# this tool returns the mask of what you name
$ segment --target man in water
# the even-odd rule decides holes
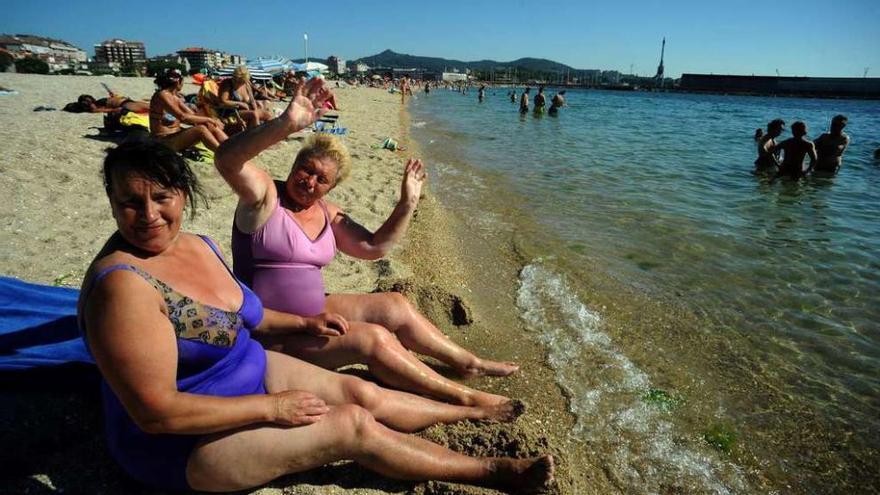
[[[537,115],[543,114],[546,103],[546,98],[544,95],[544,86],[540,87],[537,93],[534,98],[534,106],[535,104],[534,113]]]
[[[807,170],[811,170],[815,164],[817,159],[816,150],[813,142],[806,139],[807,129],[805,123],[799,121],[792,124],[791,129],[792,133],[792,137],[784,141],[778,145],[778,149],[782,150],[784,154],[783,162],[780,166],[780,170],[774,178],[775,179],[781,176],[787,176],[793,179],[799,179],[805,175],[803,164],[805,156],[809,155],[810,159],[810,164]]]
[[[558,114],[559,108],[565,106],[565,102],[564,97],[566,90],[562,90],[553,96],[551,100],[551,106],[548,111],[549,115],[554,116]]]
[[[515,89],[512,89],[509,95],[511,104],[512,103],[516,103],[517,99],[516,98],[516,93]]]
[[[782,119],[776,119],[768,123],[767,128],[767,132],[760,137],[757,142],[757,148],[758,156],[754,163],[756,173],[760,173],[778,170],[779,164],[777,145],[776,138],[779,137],[784,129],[785,123]]]
[[[424,91],[427,96],[430,92],[430,82],[428,81],[426,81],[424,87]]]
[[[486,86],[484,84],[480,86],[478,93],[478,100],[479,102],[483,102],[485,94],[485,90]]]
[[[520,114],[524,114],[528,113],[529,109],[529,94],[530,88],[526,87],[523,92],[520,99]]]
[[[404,105],[407,92],[410,91],[409,81],[408,76],[404,75],[401,79],[400,85],[401,95],[401,103]]]
[[[830,132],[821,134],[814,142],[818,158],[815,167],[815,171],[820,172],[833,174],[837,172],[841,165],[842,161],[842,156],[850,141],[848,135],[843,132],[848,120],[846,116],[842,115],[837,115],[831,120]]]

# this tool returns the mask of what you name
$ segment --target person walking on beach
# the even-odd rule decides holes
[[[405,105],[405,100],[407,92],[410,91],[410,88],[408,76],[404,75],[401,80],[400,84],[401,94],[401,103]]]
[[[784,154],[783,161],[777,174],[774,179],[783,176],[787,176],[793,179],[798,179],[802,177],[814,167],[817,157],[815,147],[813,142],[806,138],[807,131],[807,127],[805,123],[798,121],[792,124],[791,128],[793,136],[779,144],[778,147]],[[803,168],[804,159],[808,154],[811,160],[809,166],[805,172]]]
[[[776,138],[780,136],[784,129],[786,123],[781,119],[775,119],[767,124],[767,133],[757,138],[757,148],[758,156],[754,163],[756,173],[761,173],[773,171],[777,171],[779,166],[778,152]]]
[[[831,120],[830,132],[821,134],[814,142],[817,155],[815,170],[817,172],[834,174],[838,171],[842,163],[842,157],[850,141],[849,136],[843,132],[848,120],[846,116],[842,115],[837,115]]]
[[[534,111],[535,115],[540,115],[544,113],[546,102],[546,98],[544,95],[544,87],[539,87],[538,93],[534,96]]]
[[[523,92],[520,99],[520,114],[524,114],[528,113],[529,109],[529,96],[530,88],[526,87]]]
[[[551,106],[548,111],[549,115],[554,116],[558,115],[558,110],[564,106],[565,106],[564,96],[566,92],[564,89],[553,96],[551,100]]]

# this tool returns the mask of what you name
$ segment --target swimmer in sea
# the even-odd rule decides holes
[[[553,116],[558,115],[558,110],[565,106],[565,102],[564,97],[566,90],[562,90],[553,96],[551,100],[551,106],[548,111],[549,115]]]
[[[485,85],[481,85],[478,92],[478,100],[479,102],[483,102],[485,95],[485,91],[486,87]]]
[[[837,115],[831,120],[830,132],[821,134],[814,142],[817,155],[817,159],[815,167],[816,172],[835,174],[841,166],[843,154],[848,146],[850,141],[849,136],[843,132],[848,120],[846,116],[842,115]]]
[[[806,175],[803,166],[804,159],[808,154],[811,160],[807,172],[813,168],[816,162],[817,158],[815,146],[813,142],[806,138],[807,128],[805,123],[799,121],[792,124],[791,129],[792,133],[792,137],[780,143],[777,148],[783,151],[784,157],[779,171],[774,179],[783,176],[787,176],[793,179],[798,179]]]
[[[520,114],[524,114],[528,113],[529,109],[529,94],[530,88],[527,87],[523,92],[520,99]]]
[[[539,115],[543,114],[546,103],[546,98],[544,95],[544,87],[539,87],[538,93],[534,96],[534,111],[535,115]]]
[[[511,104],[512,103],[516,103],[517,100],[516,93],[515,89],[511,91],[509,95]]]
[[[785,122],[781,119],[776,119],[768,123],[767,128],[767,132],[760,137],[756,135],[758,156],[754,163],[756,173],[760,173],[774,171],[778,171],[779,163],[776,138],[780,136],[785,126]]]

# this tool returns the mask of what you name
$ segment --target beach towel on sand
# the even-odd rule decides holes
[[[76,315],[79,290],[27,283],[13,278],[0,277],[0,371],[22,370],[76,363],[95,364],[78,332]]]

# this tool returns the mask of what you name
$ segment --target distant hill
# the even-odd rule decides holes
[[[386,50],[378,54],[365,57],[352,61],[352,63],[364,63],[371,67],[408,68],[414,68],[434,72],[451,71],[455,68],[462,72],[466,69],[486,70],[499,70],[514,69],[537,72],[552,72],[561,73],[567,71],[575,72],[575,69],[567,65],[546,59],[534,58],[522,58],[507,62],[502,62],[491,60],[465,61],[435,57],[426,57],[397,53],[391,50]]]

